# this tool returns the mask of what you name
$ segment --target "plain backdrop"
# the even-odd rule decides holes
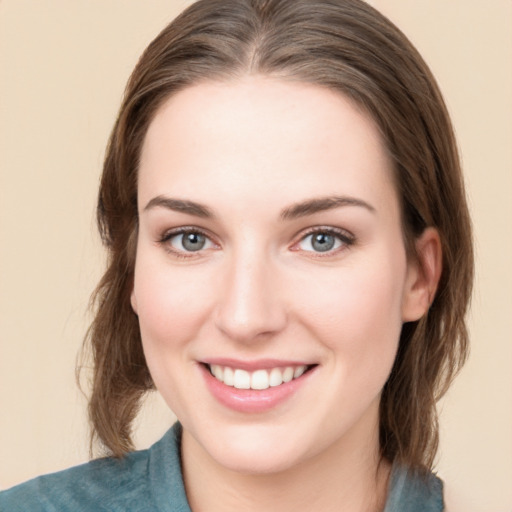
[[[86,403],[75,383],[75,360],[90,318],[87,313],[88,298],[102,272],[103,256],[94,226],[94,205],[105,145],[117,112],[125,82],[144,47],[189,1],[179,0],[0,0],[0,488],[5,488],[42,473],[58,470],[88,460]],[[472,353],[467,365],[440,406],[442,439],[436,470],[445,481],[454,512],[512,512],[512,1],[504,0],[375,0],[371,3],[391,18],[417,46],[437,76],[453,118],[461,148],[475,230],[477,258],[477,278],[471,316]],[[138,422],[137,445],[145,448],[166,430],[174,418],[155,394],[148,401]]]

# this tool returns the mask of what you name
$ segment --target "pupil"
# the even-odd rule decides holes
[[[205,244],[205,237],[198,233],[190,233],[183,236],[183,241],[182,243],[184,248],[189,251],[197,251],[203,248]]]
[[[325,252],[330,250],[334,247],[335,241],[334,236],[328,234],[322,233],[318,233],[313,238],[312,245],[315,250],[319,252]]]

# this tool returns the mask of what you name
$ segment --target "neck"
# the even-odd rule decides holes
[[[283,471],[267,474],[241,473],[222,466],[209,456],[190,434],[184,429],[182,443],[183,471],[187,495],[193,512],[231,512],[243,510],[249,512],[265,510],[272,512],[309,512],[317,510],[351,512],[381,512],[385,504],[390,465],[380,458],[377,427],[370,438],[366,435],[363,442],[356,442],[353,436],[330,447],[322,453]],[[362,437],[360,432],[356,432],[356,437]]]

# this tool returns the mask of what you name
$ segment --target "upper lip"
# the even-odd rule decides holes
[[[203,364],[212,365],[226,366],[231,368],[240,369],[248,371],[253,371],[261,369],[266,369],[303,366],[311,366],[313,363],[295,360],[273,359],[268,358],[255,360],[243,360],[228,358],[209,358],[201,361]]]

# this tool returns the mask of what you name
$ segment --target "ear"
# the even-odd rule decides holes
[[[138,310],[137,301],[134,288],[133,286],[131,293],[130,298],[131,305],[133,310],[136,315],[138,315]]]
[[[402,304],[402,318],[403,322],[415,321],[420,319],[428,310],[435,296],[442,270],[442,251],[440,238],[436,229],[432,228],[427,228],[415,242],[416,255],[410,258],[407,273]]]

